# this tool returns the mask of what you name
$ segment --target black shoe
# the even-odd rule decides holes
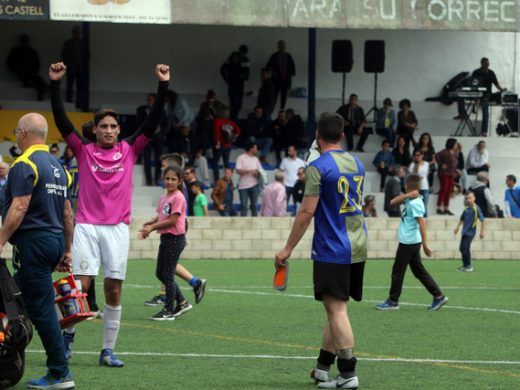
[[[158,306],[165,303],[165,296],[161,295],[156,295],[149,300],[144,302],[145,305],[150,306]]]
[[[150,316],[150,320],[161,321],[170,321],[175,320],[175,316],[174,313],[169,311],[165,309],[162,310],[151,317]]]
[[[436,211],[438,215],[444,215],[445,213],[443,210],[439,209],[436,210]]]
[[[186,301],[182,304],[178,304],[175,308],[172,313],[173,317],[178,317],[183,314],[192,309],[192,305],[187,301]]]
[[[206,283],[206,279],[200,279],[199,283],[194,289],[195,299],[195,303],[198,304],[202,301],[203,298],[205,293]]]
[[[449,210],[445,210],[444,213],[446,215],[450,215],[451,216],[455,215]]]

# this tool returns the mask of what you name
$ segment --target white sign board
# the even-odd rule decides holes
[[[50,0],[50,16],[51,20],[81,21],[102,22],[127,23],[162,24],[167,24],[171,23],[171,4],[170,0]]]

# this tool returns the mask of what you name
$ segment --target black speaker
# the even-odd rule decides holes
[[[332,47],[331,64],[332,72],[339,73],[347,73],[351,72],[353,64],[353,51],[352,42],[349,40],[334,40],[332,43]]]
[[[364,63],[364,71],[368,73],[383,73],[385,66],[385,41],[381,40],[365,40]]]

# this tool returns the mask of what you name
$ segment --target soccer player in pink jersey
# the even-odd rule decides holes
[[[67,68],[62,62],[50,65],[49,74],[51,86],[51,101],[55,123],[64,139],[75,155],[78,162],[80,186],[73,244],[73,271],[81,281],[84,291],[88,290],[91,282],[98,273],[101,264],[104,269],[104,290],[106,303],[104,316],[103,345],[99,360],[100,365],[112,367],[121,367],[125,364],[113,352],[119,331],[121,314],[121,298],[122,286],[126,271],[129,246],[129,229],[131,210],[132,180],[133,170],[137,157],[152,137],[160,121],[170,77],[169,66],[162,64],[156,65],[155,72],[159,82],[156,99],[148,116],[137,132],[127,138],[119,140],[120,127],[117,113],[112,110],[101,110],[95,114],[93,131],[96,137],[96,142],[92,142],[80,135],[67,117],[60,94],[60,80],[65,76]],[[68,359],[72,354],[72,345],[74,338],[74,330],[69,328],[63,333]]]

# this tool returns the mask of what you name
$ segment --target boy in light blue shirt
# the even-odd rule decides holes
[[[424,204],[419,193],[421,182],[420,175],[412,174],[406,178],[405,188],[407,192],[392,199],[391,205],[395,205],[404,204],[401,215],[401,222],[399,226],[398,234],[399,244],[392,270],[389,298],[381,304],[376,305],[377,310],[398,310],[399,306],[398,301],[401,294],[404,278],[408,263],[414,275],[424,286],[433,297],[433,301],[428,310],[437,310],[448,301],[448,297],[443,294],[435,281],[425,268],[421,260],[421,256],[420,251],[422,246],[426,256],[430,257],[432,252],[428,245],[427,241],[425,211]]]

